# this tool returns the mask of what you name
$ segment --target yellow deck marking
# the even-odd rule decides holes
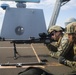
[[[62,64],[55,62],[53,62],[49,63],[51,62],[47,63],[46,62],[47,66],[62,66]]]
[[[4,49],[9,48],[15,48],[13,47],[0,47],[0,48]],[[18,48],[32,48],[30,47],[15,47]]]
[[[15,66],[0,66],[0,69],[4,69],[13,68],[19,68]],[[45,68],[45,66],[39,66],[35,65],[33,66],[23,66],[20,68],[25,68],[32,67],[36,67]]]
[[[40,62],[41,62],[34,48],[32,44],[31,45],[32,49],[39,63]]]

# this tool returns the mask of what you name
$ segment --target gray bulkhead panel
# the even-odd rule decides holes
[[[34,9],[20,8],[7,8],[5,14],[3,23],[1,31],[1,37],[2,37],[8,40],[29,40],[30,36],[31,37],[39,38],[39,35],[37,34],[45,32],[46,34],[47,30],[44,17],[43,10],[41,9]]]

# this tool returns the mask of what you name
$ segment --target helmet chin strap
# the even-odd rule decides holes
[[[73,38],[75,44],[76,42],[76,34],[73,34]]]
[[[62,33],[60,31],[57,36],[58,37],[58,41],[59,39],[62,35]]]

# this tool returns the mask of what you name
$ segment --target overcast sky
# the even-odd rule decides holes
[[[34,8],[43,9],[45,20],[47,28],[48,28],[49,24],[53,11],[53,9],[55,5],[56,0],[41,0],[40,3],[27,3],[27,8]],[[76,18],[76,0],[70,0],[66,5],[62,6],[60,11],[56,24],[58,25],[62,25],[60,26],[65,27],[64,23],[67,19],[72,17]],[[0,27],[2,26],[3,19],[5,11],[0,8]],[[10,7],[16,7],[16,3],[14,2],[10,2],[0,1],[0,7],[2,3],[6,3],[10,5]],[[0,28],[0,29],[1,29],[2,28]]]

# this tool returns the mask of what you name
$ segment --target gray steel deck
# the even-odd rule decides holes
[[[31,63],[36,62],[40,62],[42,60],[47,60],[47,65],[40,65],[36,66],[38,65],[34,65],[32,66],[44,68],[45,70],[45,68],[49,71],[51,71],[49,72],[55,75],[67,75],[67,73],[71,72],[71,69],[70,68],[63,65],[59,64],[57,59],[51,58],[49,54],[49,50],[47,48],[44,44],[32,44],[34,43],[30,44],[17,44],[16,47],[17,45],[17,50],[20,56],[16,56],[18,57],[15,61],[14,58],[14,53],[13,44],[9,43],[11,42],[0,41],[0,63],[26,63],[33,62]],[[0,66],[0,75],[17,75],[18,73],[19,72],[24,70],[28,67],[32,65],[28,65],[26,66],[21,67],[11,66]]]

